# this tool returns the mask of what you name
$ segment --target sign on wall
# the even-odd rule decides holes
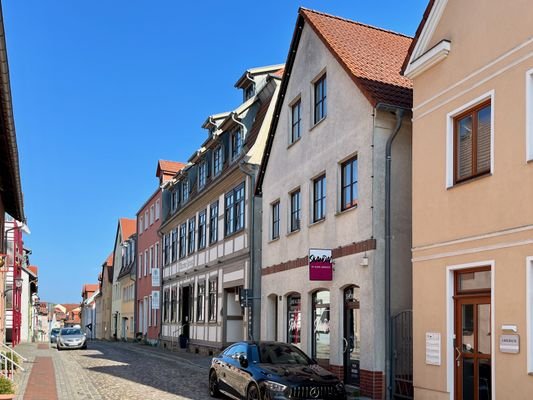
[[[159,307],[160,303],[160,292],[158,291],[152,291],[152,310],[157,310],[161,307]]]
[[[500,335],[500,351],[503,353],[518,354],[520,350],[520,346],[519,335],[513,334],[515,335]]]
[[[152,268],[151,272],[152,280],[152,286],[155,287],[159,287],[160,285],[160,272],[159,268]]]
[[[309,279],[312,281],[331,281],[332,279],[333,266],[332,259],[332,253],[331,249],[309,249]]]
[[[441,337],[440,333],[434,332],[426,332],[426,364],[430,365],[434,365],[441,366]]]

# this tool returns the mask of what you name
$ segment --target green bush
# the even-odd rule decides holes
[[[13,382],[7,378],[3,376],[0,375],[0,394],[12,394],[14,393],[14,389]]]

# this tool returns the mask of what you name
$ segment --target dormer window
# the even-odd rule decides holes
[[[189,197],[189,182],[186,178],[183,182],[182,180],[182,203],[184,203],[188,201]]]
[[[244,89],[244,101],[246,101],[255,95],[255,83],[252,83]]]
[[[241,153],[243,144],[242,131],[239,127],[238,129],[234,131],[231,135],[232,153],[231,151],[232,157],[232,161],[236,159],[239,155]]]
[[[179,199],[179,193],[177,189],[176,189],[172,192],[171,193],[171,211],[173,212],[177,210]]]
[[[221,145],[216,148],[215,147],[213,158],[213,175],[216,176],[220,174],[222,170],[223,164],[223,149]]]
[[[206,184],[207,178],[207,161],[203,161],[199,164],[198,169],[198,186],[199,188],[203,188]]]

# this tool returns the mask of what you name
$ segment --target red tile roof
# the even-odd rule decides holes
[[[85,284],[83,288],[83,293],[90,292],[94,292],[99,289],[99,285],[97,284]]]
[[[29,270],[35,274],[33,275],[36,275],[37,277],[38,273],[38,267],[36,266],[28,266],[28,270]]]
[[[277,77],[282,78],[285,70],[285,68],[282,68],[277,71],[272,74]]]
[[[119,221],[122,232],[122,240],[126,240],[131,236],[136,233],[136,220],[134,219],[120,218],[120,221]]]
[[[113,264],[113,252],[111,252],[105,262],[107,265],[108,266],[112,266]]]
[[[161,172],[170,173],[175,174],[176,173],[186,166],[186,164],[179,162],[164,160],[159,160],[158,162],[158,166],[156,172],[156,176],[159,177]]]
[[[300,13],[303,17],[305,22],[309,24],[354,81],[373,106],[382,103],[408,108],[412,107],[412,82],[399,73],[409,48],[412,42],[412,38],[400,34],[311,10],[301,8]]]

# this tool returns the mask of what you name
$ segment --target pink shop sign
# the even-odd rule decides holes
[[[331,249],[309,249],[309,280],[314,281],[332,281],[333,276],[333,269],[332,254]]]

